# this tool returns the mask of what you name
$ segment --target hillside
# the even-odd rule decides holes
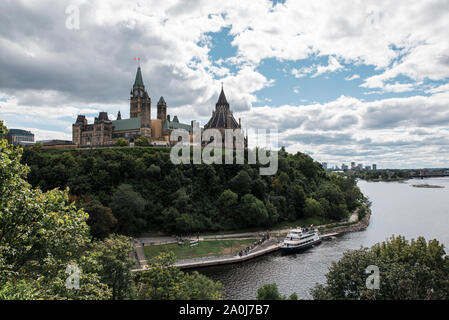
[[[44,151],[34,148],[24,150],[22,161],[32,168],[27,181],[43,190],[69,187],[73,198],[90,213],[90,222],[100,237],[113,231],[125,234],[133,235],[152,230],[180,234],[232,230],[256,227],[267,228],[286,221],[294,221],[308,217],[315,217],[321,221],[338,220],[347,217],[363,198],[353,178],[326,174],[319,163],[303,153],[289,154],[282,149],[279,153],[279,170],[275,176],[259,176],[259,165],[175,165],[170,162],[169,148],[133,147],[85,150],[58,150]]]

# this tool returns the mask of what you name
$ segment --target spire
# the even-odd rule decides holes
[[[141,71],[140,65],[137,70],[135,81],[133,87],[134,88],[138,88],[145,89],[145,85],[144,87]]]
[[[222,89],[218,100],[216,105],[224,105],[229,106],[229,105],[225,96],[223,88],[223,82],[222,84]]]
[[[117,120],[122,120],[121,117],[121,113],[122,112],[118,111],[117,118]]]
[[[158,105],[163,104],[161,105],[166,105],[166,103],[162,95],[159,100]]]

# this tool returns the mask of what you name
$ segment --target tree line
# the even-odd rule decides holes
[[[353,178],[329,174],[309,156],[303,153],[289,154],[283,148],[279,152],[279,169],[274,176],[259,176],[259,164],[229,165],[184,164],[175,165],[170,162],[170,148],[140,147],[117,147],[85,150],[41,150],[37,148],[26,148],[21,161],[31,168],[27,179],[32,185],[46,191],[56,188],[69,188],[71,197],[90,214],[89,223],[94,235],[101,238],[112,232],[127,235],[134,235],[151,230],[160,230],[172,234],[190,234],[198,232],[212,232],[260,227],[269,228],[285,221],[294,221],[312,217],[324,222],[345,219],[364,199]]]

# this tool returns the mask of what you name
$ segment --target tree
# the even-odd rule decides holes
[[[131,244],[131,238],[118,235],[111,235],[103,241],[98,241],[93,243],[92,250],[100,266],[99,273],[101,279],[103,283],[107,284],[112,291],[112,299],[119,299],[130,298],[132,293],[131,288],[133,277],[131,269],[135,264],[135,260],[131,257],[134,250]]]
[[[305,204],[304,213],[306,217],[323,217],[324,213],[323,207],[321,205],[318,201],[312,198],[307,198],[305,202]]]
[[[126,139],[122,138],[118,138],[115,143],[118,146],[125,147],[123,146],[128,146],[129,144],[129,143]]]
[[[121,234],[128,235],[132,235],[138,232],[139,228],[146,223],[142,218],[146,202],[139,193],[135,192],[130,184],[121,184],[116,190],[113,195],[113,199],[111,203],[111,208],[114,215],[118,221],[116,231]]]
[[[93,200],[84,205],[84,209],[89,215],[87,222],[90,227],[90,232],[93,237],[98,239],[102,239],[108,236],[112,231],[117,222],[117,220],[112,213],[111,209],[102,205],[99,201]]]
[[[303,188],[299,185],[294,185],[289,191],[290,195],[289,196],[292,200],[292,202],[294,206],[296,214],[296,218],[300,218],[304,208],[305,204],[305,193]]]
[[[150,144],[147,138],[143,136],[142,136],[138,138],[134,141],[136,146],[149,146]]]
[[[358,299],[394,300],[413,299],[449,299],[449,259],[444,250],[444,246],[436,240],[432,240],[427,243],[423,237],[409,241],[403,237],[399,236],[391,238],[384,242],[376,244],[370,248],[364,248],[346,252],[340,260],[332,264],[326,277],[326,285],[316,285],[311,292],[314,299]],[[367,272],[369,265],[379,269],[379,288],[367,288],[367,282],[372,283]]]
[[[236,193],[242,196],[251,192],[251,179],[249,175],[245,170],[241,170],[237,175],[230,180],[231,189]]]
[[[323,183],[320,187],[317,193],[319,198],[324,198],[329,202],[329,206],[325,217],[336,220],[340,220],[346,218],[348,214],[348,211],[346,205],[345,199],[343,194],[338,186],[330,183]]]
[[[279,293],[277,285],[274,283],[272,284],[266,284],[258,289],[257,294],[257,300],[283,300],[283,296]]]
[[[90,242],[89,228],[86,222],[88,215],[82,210],[78,210],[73,203],[69,203],[68,190],[63,191],[55,189],[45,193],[38,189],[33,189],[25,180],[29,168],[20,163],[23,148],[17,148],[9,145],[5,139],[0,139],[0,288],[4,288],[0,292],[5,298],[21,298],[25,299],[35,297],[51,299],[100,299],[108,298],[110,293],[106,285],[101,283],[97,274],[84,272],[80,276],[80,290],[72,290],[65,287],[66,271],[69,265],[81,266],[82,269],[93,263],[85,254]],[[0,135],[7,131],[0,121]],[[35,291],[27,291],[32,287]]]
[[[115,227],[114,232],[130,234],[145,231],[163,231],[173,233],[234,230],[248,227],[248,223],[241,215],[248,215],[244,210],[249,201],[243,203],[241,198],[250,193],[262,202],[252,206],[260,208],[263,216],[263,204],[267,212],[268,219],[260,223],[255,220],[248,222],[251,226],[263,226],[270,227],[277,223],[289,220],[294,221],[304,217],[305,198],[312,198],[320,202],[326,219],[340,220],[347,217],[349,212],[364,204],[354,179],[326,172],[308,156],[302,153],[290,154],[284,151],[279,152],[279,174],[274,176],[258,176],[260,164],[250,165],[198,165],[190,164],[174,165],[170,160],[170,148],[154,148],[100,148],[82,152],[78,150],[48,150],[42,151],[25,148],[22,163],[28,164],[32,169],[27,178],[32,185],[45,191],[57,188],[69,187],[76,199],[96,199],[111,209],[114,201],[114,193],[121,184],[129,184],[146,202],[145,209],[137,214],[122,215]],[[118,218],[118,213],[113,210],[113,214]],[[238,196],[235,204],[233,195]],[[272,210],[270,203],[277,209]]]
[[[246,227],[257,226],[264,226],[268,221],[269,216],[264,203],[251,194],[247,194],[243,196],[239,205],[240,216],[244,226]]]
[[[224,191],[223,191],[217,201],[217,205],[220,211],[221,212],[226,224],[231,226],[232,227],[239,224],[238,223],[235,218],[235,212],[238,201],[238,195],[235,193],[228,189]]]
[[[135,295],[136,299],[153,300],[218,300],[222,298],[223,287],[221,283],[213,281],[202,275],[197,272],[191,274],[187,274],[179,270],[179,268],[173,266],[175,259],[173,252],[161,253],[150,265],[148,269],[140,273],[136,282]]]
[[[282,295],[279,293],[277,285],[275,283],[271,284],[266,284],[258,289],[257,294],[257,300],[284,300],[288,298],[287,297]],[[288,297],[289,300],[297,300],[298,298],[296,293],[294,293]]]

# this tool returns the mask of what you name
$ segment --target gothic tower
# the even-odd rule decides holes
[[[163,121],[167,119],[166,114],[167,110],[167,106],[165,101],[163,97],[161,96],[159,101],[157,105],[157,119],[159,119]]]
[[[148,137],[146,138],[151,138],[151,100],[144,86],[140,66],[139,66],[137,70],[135,81],[131,92],[130,105],[130,118],[140,118],[141,123],[140,130],[140,135]]]
[[[208,122],[204,127],[204,129],[217,129],[221,132],[223,139],[225,139],[225,129],[231,129],[238,132],[243,136],[243,131],[241,127],[241,123],[240,118],[238,122],[235,119],[228,103],[222,86],[221,92],[220,94],[214,110],[212,116]],[[247,144],[248,142],[247,138],[243,138],[243,144],[245,145],[241,146],[234,142],[235,147],[242,147],[247,148]],[[223,144],[225,141],[223,140]]]

